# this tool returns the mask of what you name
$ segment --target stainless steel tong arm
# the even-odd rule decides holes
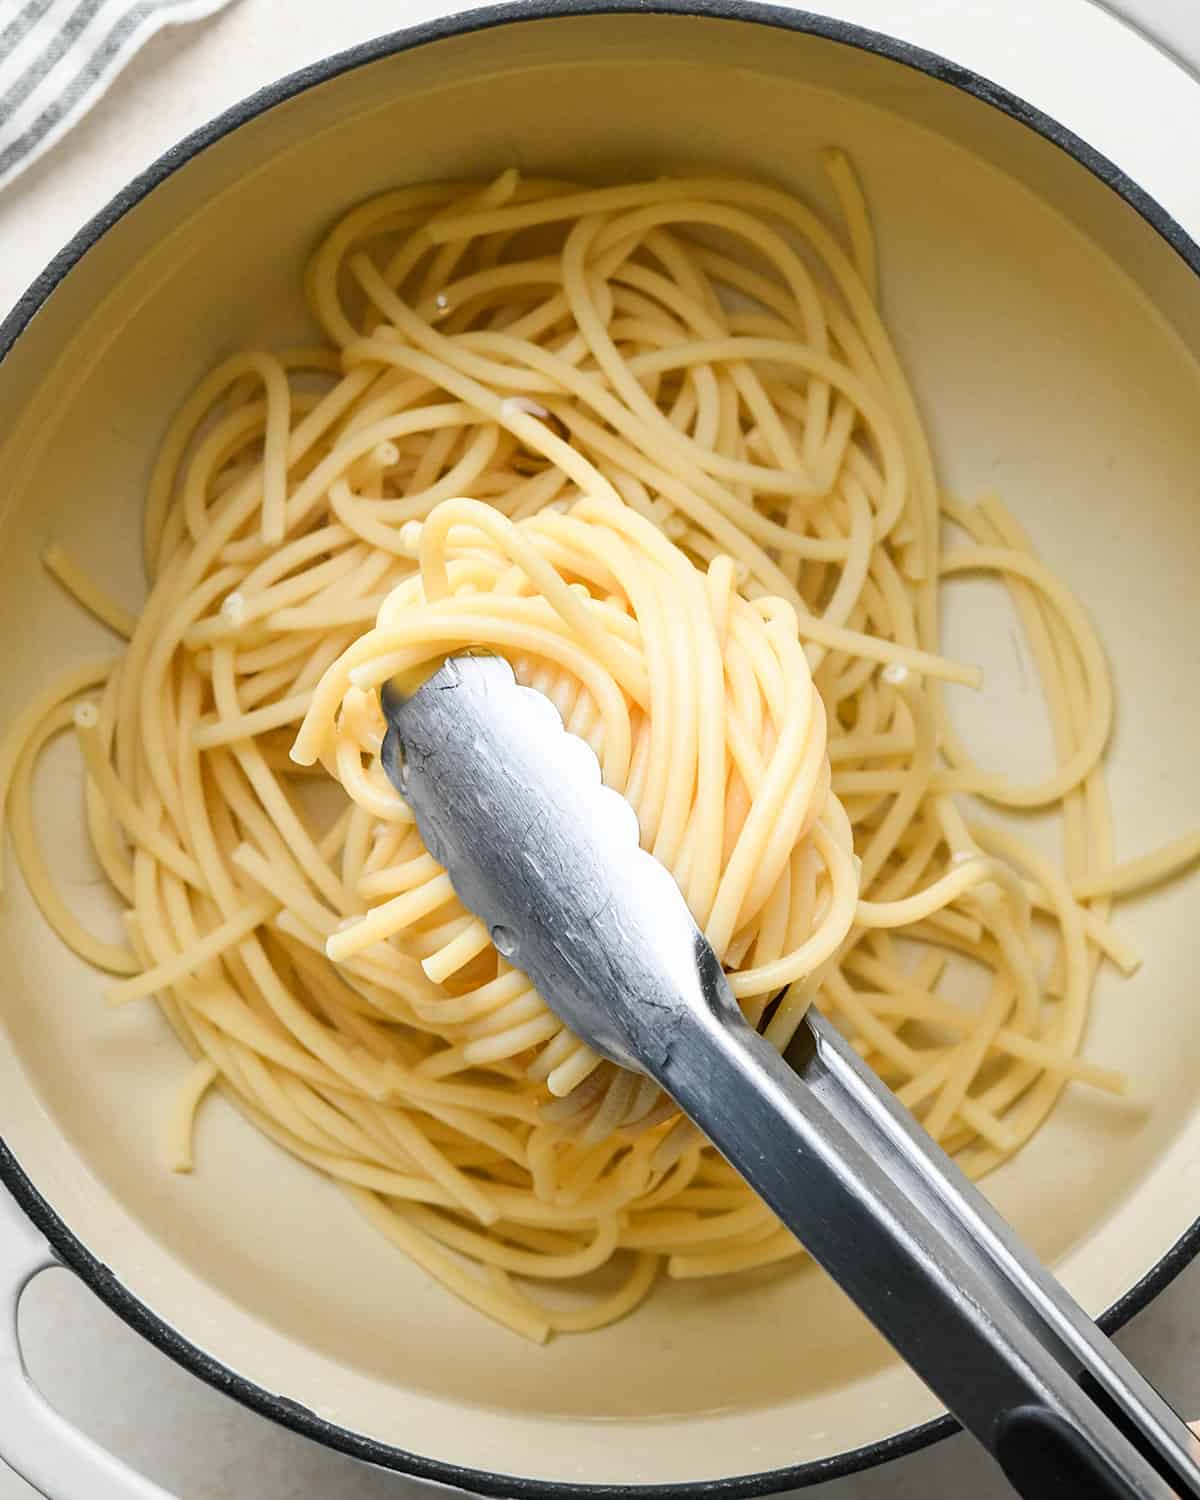
[[[518,686],[509,666],[496,656],[454,657],[410,698],[385,690],[384,768],[413,809],[425,846],[446,870],[464,904],[488,925],[497,949],[532,979],[545,1001],[573,1031],[605,1057],[655,1078],[964,1425],[996,1458],[1024,1497],[1096,1497],[1100,1500],[1200,1500],[1197,1442],[1181,1419],[1109,1342],[985,1200],[818,1013],[812,1011],[787,1062],[745,1022],[715,957],[668,871],[639,847],[637,817],[623,797],[603,786],[596,757],[541,693]]]

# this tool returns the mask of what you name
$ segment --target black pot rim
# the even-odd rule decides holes
[[[744,22],[813,35],[880,56],[944,82],[998,109],[1066,152],[1131,206],[1200,275],[1200,246],[1164,208],[1105,156],[1036,107],[980,75],[927,50],[851,23],[755,0],[509,0],[505,3],[455,14],[367,41],[285,76],[223,112],[163,154],[111,200],[56,255],[0,323],[0,360],[4,359],[40,307],[90,248],[158,185],[202,151],[261,114],[312,87],[383,58],[437,41],[511,24],[584,15],[638,13]],[[645,1485],[594,1485],[553,1482],[467,1468],[412,1453],[331,1423],[296,1402],[263,1389],[198,1348],[148,1308],[87,1247],[48,1204],[0,1138],[0,1180],[60,1258],[128,1325],[197,1377],[260,1414],[333,1449],[384,1469],[502,1500],[747,1500],[836,1479],[916,1451],[959,1430],[948,1415],[847,1452],[789,1467],[708,1481]],[[1200,1251],[1200,1217],[1146,1274],[1096,1321],[1106,1333],[1113,1333],[1157,1296]]]

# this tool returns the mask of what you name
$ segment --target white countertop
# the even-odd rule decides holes
[[[435,0],[285,0],[238,0],[213,20],[155,37],[79,126],[0,196],[0,312],[6,309],[75,230],[133,176],[181,137],[248,93],[285,73],[367,38],[458,8]],[[400,1500],[417,1489],[399,1478],[358,1465],[264,1421],[196,1381],[126,1328],[64,1270],[39,1277],[22,1306],[23,1341],[32,1376],[65,1416],[184,1500],[302,1500],[333,1495],[339,1500]],[[1117,1339],[1127,1354],[1186,1414],[1200,1414],[1200,1265],[1198,1261]],[[822,1500],[913,1500],[970,1495],[976,1500],[1004,1500],[1010,1493],[992,1466],[967,1439],[959,1437],[881,1469],[808,1491]],[[1112,0],[1105,6],[1135,20],[1200,73],[1200,11],[1195,0]],[[0,1464],[0,1500],[33,1500],[34,1491]],[[1036,6],[1040,0],[989,0],[996,6]]]

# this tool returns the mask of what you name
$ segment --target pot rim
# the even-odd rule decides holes
[[[744,22],[817,36],[899,63],[989,104],[1064,151],[1120,197],[1200,276],[1200,246],[1177,220],[1109,158],[1045,112],[978,73],[924,48],[847,20],[757,0],[506,0],[384,34],[315,62],[261,88],[183,138],[127,184],[66,243],[0,322],[0,363],[6,358],[31,320],[88,250],[169,176],[241,126],[303,92],[371,63],[435,42],[520,23],[583,16],[645,13]],[[350,1457],[415,1478],[502,1500],[739,1500],[811,1486],[868,1469],[916,1451],[956,1432],[959,1425],[949,1414],[845,1452],[783,1468],[705,1481],[648,1485],[563,1483],[469,1468],[415,1454],[327,1421],[301,1404],[264,1389],[198,1348],[152,1311],[99,1260],[48,1203],[0,1136],[0,1180],[62,1261],[129,1326],[194,1375],[263,1416]],[[1103,1332],[1112,1334],[1152,1301],[1200,1252],[1200,1216],[1139,1281],[1096,1319]]]

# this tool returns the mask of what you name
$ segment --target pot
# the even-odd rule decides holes
[[[381,39],[282,81],[204,128],[135,181],[52,263],[0,329],[0,472],[4,477],[0,638],[10,643],[0,711],[9,723],[48,673],[101,650],[99,628],[66,608],[38,559],[59,538],[119,597],[140,598],[138,519],[153,452],[170,415],[204,372],[230,349],[310,338],[299,293],[303,260],[321,230],[353,203],[394,183],[519,167],[594,179],[718,166],[821,195],[818,148],[841,144],[859,168],[879,233],[886,315],[914,379],[950,488],[1000,491],[1096,617],[1123,697],[1111,773],[1119,850],[1148,848],[1200,814],[1193,750],[1200,737],[1196,676],[1200,355],[1200,195],[1191,166],[1200,150],[1200,88],[1162,53],[1083,0],[1045,0],[1021,14],[919,0],[828,0],[824,16],[732,0],[583,3],[484,10]],[[206,1107],[201,1171],[172,1178],[158,1160],[154,1134],[183,1059],[153,1009],[105,1010],[100,978],[59,947],[16,878],[0,905],[0,941],[9,957],[0,1002],[0,1297],[10,1307],[39,1268],[64,1261],[133,1326],[196,1374],[272,1419],[383,1468],[481,1493],[551,1500],[607,1493],[739,1497],[801,1487],[896,1457],[953,1429],[933,1398],[814,1267],[756,1272],[729,1284],[667,1283],[634,1317],[594,1335],[528,1348],[450,1298],[366,1227],[329,1184],[282,1154],[219,1100]],[[1071,1089],[1035,1141],[987,1182],[993,1200],[1109,1331],[1158,1292],[1200,1245],[1200,1028],[1192,1017],[1200,931],[1185,889],[1124,908],[1146,962],[1123,985],[1102,975],[1086,1052],[1129,1071],[1137,1095],[1118,1104]],[[22,1377],[12,1318],[0,1338],[0,1452],[51,1496],[163,1499],[53,1415]],[[1038,754],[1041,720],[1010,711],[1033,691],[994,620],[949,601],[948,649],[983,662],[995,691],[963,712],[972,738],[1017,767]],[[66,753],[46,771],[38,813],[83,917],[112,920],[85,860],[76,767]]]

